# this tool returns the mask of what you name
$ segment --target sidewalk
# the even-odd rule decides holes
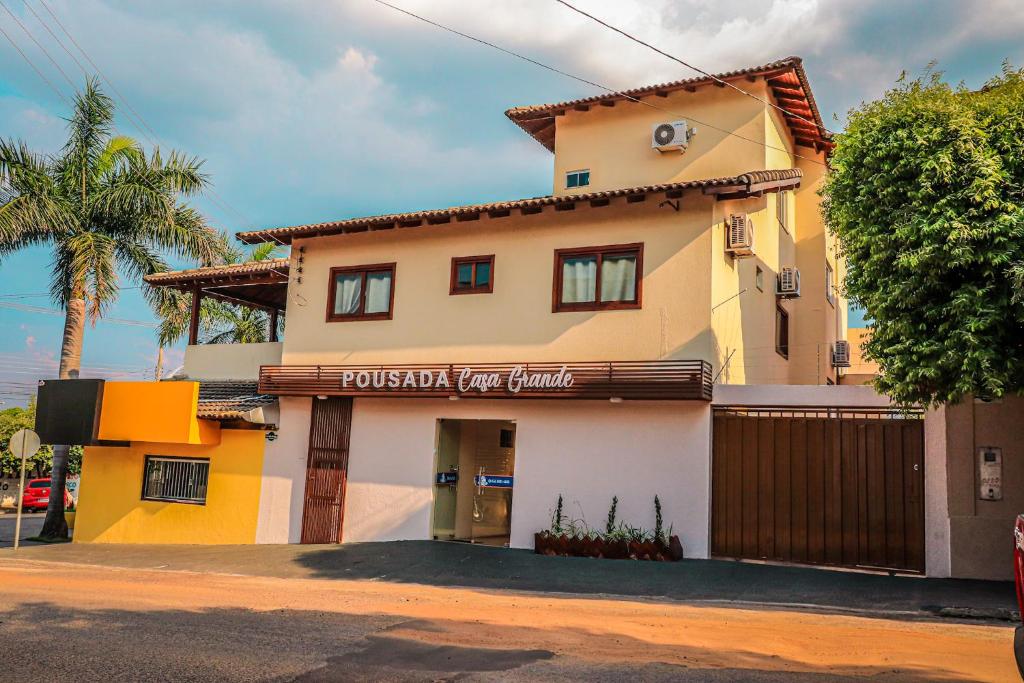
[[[28,547],[18,551],[0,548],[0,562],[11,559],[84,564],[116,567],[293,578],[365,580],[503,590],[669,599],[686,602],[724,602],[779,606],[798,606],[825,611],[850,611],[900,618],[950,617],[1011,620],[1017,607],[1012,583],[949,579],[930,579],[713,560],[687,560],[677,563],[667,563],[546,557],[526,551],[427,541],[405,541],[384,543],[358,543],[335,546],[274,545],[268,546],[185,546],[73,544]]]

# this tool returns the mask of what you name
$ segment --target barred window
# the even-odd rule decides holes
[[[146,456],[142,496],[144,500],[164,501],[197,504],[205,504],[209,474],[209,460],[176,457],[156,456]]]

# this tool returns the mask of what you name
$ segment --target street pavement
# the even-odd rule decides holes
[[[20,537],[25,545],[36,545],[30,542],[25,542],[25,539],[37,536],[41,531],[45,513],[41,512],[26,513],[23,514]],[[12,512],[0,514],[0,548],[12,547],[16,523],[16,514]]]
[[[673,600],[436,586],[387,580],[290,578],[80,565],[24,559],[8,552],[0,558],[0,640],[4,654],[0,664],[0,680],[67,681],[473,681],[477,680],[662,681],[1013,681],[1016,676],[1012,655],[1013,628],[1007,623],[881,618],[790,608],[693,604]]]

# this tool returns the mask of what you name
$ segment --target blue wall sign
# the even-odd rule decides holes
[[[438,472],[436,475],[436,484],[455,484],[458,480],[458,473],[450,471],[448,472]]]
[[[481,487],[494,488],[513,488],[513,476],[497,475],[479,475],[474,478],[474,484]]]

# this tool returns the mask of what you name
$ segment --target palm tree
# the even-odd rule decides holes
[[[68,140],[56,156],[32,152],[24,141],[0,139],[0,185],[8,189],[0,205],[0,258],[31,245],[52,245],[54,253],[50,289],[53,300],[66,311],[58,378],[75,378],[79,375],[86,318],[95,323],[117,298],[120,284],[118,271],[136,283],[146,274],[168,270],[161,252],[211,265],[223,258],[223,241],[198,212],[179,200],[199,194],[209,184],[198,159],[171,152],[165,159],[157,148],[147,155],[132,138],[113,135],[114,104],[91,78],[75,99],[74,113],[68,122]],[[67,538],[62,496],[51,496],[41,535],[51,539]],[[64,490],[69,445],[54,446],[52,477],[54,490]]]
[[[264,311],[250,307],[235,305],[207,297],[202,300],[200,310],[200,330],[206,332],[204,343],[260,343],[268,341],[269,315]],[[172,345],[184,337],[188,329],[191,312],[191,294],[167,288],[154,288],[164,290],[155,296],[154,309],[161,322],[158,332],[158,342],[161,348]],[[280,249],[274,243],[263,243],[255,246],[247,254],[228,245],[224,237],[225,256],[223,262],[227,264],[236,264],[273,259],[280,255]]]

